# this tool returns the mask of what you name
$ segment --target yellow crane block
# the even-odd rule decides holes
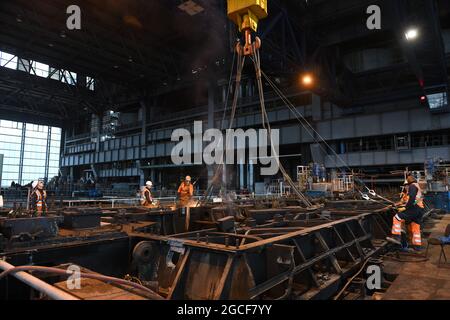
[[[258,25],[259,20],[266,18],[268,14],[267,0],[228,0],[228,15],[229,19],[239,26],[239,31],[251,29],[256,33]]]

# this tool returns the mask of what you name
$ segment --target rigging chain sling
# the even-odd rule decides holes
[[[273,156],[276,160],[279,168],[285,180],[294,191],[297,196],[303,203],[306,207],[310,208],[314,207],[313,205],[305,195],[299,191],[296,185],[286,171],[279,158],[279,156],[274,148],[274,144],[272,138],[272,131],[270,123],[265,106],[264,92],[262,82],[261,62],[260,57],[259,50],[257,46],[253,44],[252,60],[255,68],[258,87],[260,103],[261,110],[262,116],[262,122],[264,129],[267,129]]]
[[[242,76],[242,72],[244,67],[245,61],[245,56],[238,54],[237,57],[238,62],[237,65],[236,78],[231,111],[229,126],[228,126],[230,130],[233,125],[237,107],[239,95],[239,90]],[[203,204],[209,201],[212,195],[214,188],[214,184],[219,178],[220,174],[222,174],[224,166],[223,162],[216,167],[215,173],[212,179],[212,182],[205,192],[204,199],[200,202]],[[218,144],[222,143],[222,137]],[[224,117],[226,111],[224,109]],[[200,203],[197,203],[197,207],[200,204]],[[222,120],[222,125],[224,122]]]

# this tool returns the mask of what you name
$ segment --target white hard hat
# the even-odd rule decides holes
[[[151,181],[147,181],[146,184],[146,186],[151,187],[153,185]]]
[[[190,176],[186,176],[185,180],[187,181],[191,181],[191,177]]]
[[[32,187],[33,189],[36,188],[39,182],[38,180],[32,182]]]

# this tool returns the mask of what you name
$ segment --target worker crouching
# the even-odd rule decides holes
[[[412,246],[417,250],[422,249],[421,231],[420,226],[424,212],[423,194],[421,189],[415,178],[412,176],[408,176],[406,182],[406,190],[403,194],[397,210],[397,214],[393,217],[392,234],[392,238],[387,238],[387,240],[397,244],[402,245],[401,240],[402,224],[408,225],[408,230],[409,228],[411,238],[410,239]]]
[[[48,209],[47,202],[47,194],[45,189],[44,188],[44,182],[41,180],[37,181],[32,182],[32,190],[30,196],[30,209],[35,216],[41,216],[45,215]]]

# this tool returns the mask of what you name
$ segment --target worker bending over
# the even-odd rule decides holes
[[[147,181],[145,186],[142,188],[141,193],[141,205],[144,206],[151,206],[153,202],[152,194],[151,193],[151,189],[153,185],[151,181]]]
[[[30,209],[33,213],[33,214],[37,216],[44,216],[48,209],[46,199],[47,201],[47,194],[45,190],[44,189],[44,183],[41,179],[32,183],[32,190],[30,194]]]
[[[424,212],[423,194],[421,189],[415,178],[411,175],[407,177],[406,183],[407,183],[406,189],[407,191],[402,194],[402,199],[398,205],[404,205],[404,208],[399,208],[397,213],[393,218],[392,233],[393,237],[387,239],[392,242],[401,245],[402,222],[409,225],[409,230],[411,234],[411,242],[414,248],[420,251],[422,243],[420,226]]]
[[[178,189],[179,201],[179,207],[183,208],[188,207],[191,200],[193,196],[193,186],[191,183],[191,178],[190,176],[186,176],[185,181],[182,182]]]

